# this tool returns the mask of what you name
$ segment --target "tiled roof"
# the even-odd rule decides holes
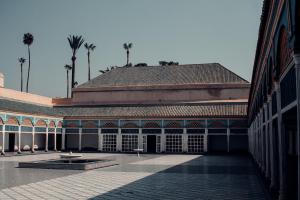
[[[53,107],[50,107],[32,104],[14,100],[6,99],[0,99],[0,110],[3,111],[9,111],[13,112],[30,114],[37,115],[57,116],[61,116],[59,111],[54,110]]]
[[[124,67],[116,68],[97,77],[88,82],[82,84],[76,88],[96,88],[100,87],[123,86],[138,86],[161,85],[173,85],[196,84],[221,84],[226,83],[241,84],[248,83],[248,82],[234,73],[227,69],[219,63],[211,63],[207,64],[196,64],[184,65],[162,66],[131,67]]]
[[[247,111],[247,103],[226,103],[222,102],[189,104],[167,105],[136,105],[116,106],[112,105],[106,106],[95,106],[61,107],[49,107],[37,105],[16,101],[5,99],[0,99],[0,110],[21,113],[37,115],[57,116],[66,117],[81,117],[126,118],[145,118],[184,117],[246,117]]]
[[[247,103],[221,103],[217,104],[195,104],[187,105],[189,104],[177,105],[154,105],[132,106],[108,106],[86,107],[59,107],[65,116],[74,117],[84,117],[123,118],[121,117],[128,118],[146,118],[181,117],[246,117],[247,111]]]

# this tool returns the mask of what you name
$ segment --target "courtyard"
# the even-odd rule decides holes
[[[219,155],[206,155],[144,154],[138,157],[134,154],[87,153],[82,154],[86,158],[105,158],[114,159],[120,164],[115,166],[86,171],[70,170],[32,169],[17,168],[18,161],[35,161],[40,160],[55,159],[59,157],[59,153],[52,153],[48,154],[44,154],[4,157],[0,158],[0,200],[11,199],[97,199],[185,199],[222,200],[226,199],[237,200],[258,200],[268,199],[268,196],[253,164],[249,156]]]

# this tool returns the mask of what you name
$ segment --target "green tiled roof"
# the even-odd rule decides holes
[[[88,82],[82,84],[77,87],[80,88],[95,88],[99,87],[120,86],[135,86],[164,85],[172,85],[195,84],[210,84],[214,83],[219,84],[229,83],[238,84],[247,84],[248,82],[242,78],[218,63],[211,63],[207,64],[196,64],[184,65],[162,66],[129,67],[124,67],[116,68],[97,77]]]

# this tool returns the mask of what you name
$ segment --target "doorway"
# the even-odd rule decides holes
[[[15,133],[9,133],[9,150],[10,152],[14,152],[15,144]]]
[[[156,135],[147,135],[147,152],[150,153],[156,153]]]
[[[58,151],[61,151],[62,147],[62,134],[57,134],[56,137],[56,147]]]

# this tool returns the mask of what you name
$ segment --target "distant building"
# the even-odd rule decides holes
[[[249,143],[250,151],[265,177],[275,198],[282,200],[293,200],[300,199],[300,159],[299,155],[300,147],[300,135],[299,131],[300,125],[300,22],[300,1],[296,0],[265,0],[264,2],[254,64],[249,101],[248,114],[250,127],[249,130]]]
[[[158,153],[162,152],[171,153],[234,152],[248,151],[247,122],[247,99],[249,94],[250,84],[245,80],[217,63],[206,64],[163,66],[147,66],[116,68],[97,77],[73,89],[73,98],[67,99],[52,99],[1,88],[0,110],[2,120],[2,138],[0,142],[6,151],[33,149],[35,145],[38,149],[53,150],[75,150],[113,152],[131,152],[135,149],[142,148],[145,152]]]

